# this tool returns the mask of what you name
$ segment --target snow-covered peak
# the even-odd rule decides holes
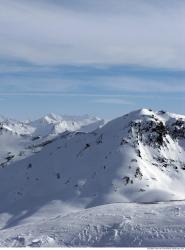
[[[63,132],[67,130],[69,131],[73,131],[77,130],[82,131],[89,132],[95,129],[104,124],[104,120],[103,120],[99,118],[87,115],[81,116],[68,116],[64,115],[64,116],[57,115],[53,113],[50,113],[36,120],[32,121],[26,121],[24,122],[11,119],[6,119],[2,116],[0,117],[1,127],[3,129],[6,131],[9,131],[13,133],[21,135],[40,136],[47,136],[51,134],[56,135]]]
[[[30,122],[29,125],[34,128],[35,128],[34,135],[45,136],[49,134],[58,134],[68,130],[69,131],[73,131],[77,130],[78,131],[89,132],[96,129],[104,124],[104,120],[101,119],[96,117],[92,117],[88,115],[80,116],[76,116],[56,115],[52,113],[51,113],[37,120]]]
[[[130,125],[135,123],[144,126],[150,126],[154,125],[155,126],[158,124],[162,124],[167,127],[168,130],[173,129],[171,128],[179,125],[183,131],[183,129],[185,121],[185,116],[171,113],[164,111],[160,111],[156,112],[150,109],[146,109],[142,109],[136,110],[120,117],[116,119],[109,121],[103,128],[103,130],[121,130],[121,129],[130,127]]]
[[[33,215],[36,217],[45,214],[45,218],[48,218],[48,213],[52,214],[52,221],[49,225],[57,232],[55,225],[59,218],[54,211],[60,210],[60,216],[71,211],[111,203],[130,202],[149,202],[185,200],[185,116],[177,115],[162,111],[157,112],[147,109],[140,109],[113,120],[102,126],[101,120],[93,119],[86,117],[81,120],[63,119],[55,121],[57,117],[48,115],[49,120],[43,123],[29,124],[30,127],[38,130],[33,130],[32,135],[38,133],[43,135],[49,133],[49,136],[43,137],[38,136],[32,137],[32,144],[25,144],[25,136],[16,135],[22,139],[18,142],[12,134],[0,134],[1,150],[5,150],[6,156],[0,164],[0,211],[4,216],[0,226],[6,228],[29,222],[30,227]],[[114,211],[111,217],[114,221],[111,230],[115,233],[115,216]],[[134,221],[139,232],[138,222],[135,218],[135,208],[134,211]],[[91,223],[87,227],[79,237],[83,239],[87,229]],[[119,216],[120,220],[127,223],[128,216],[123,218]],[[68,127],[71,132],[59,133]],[[151,214],[146,211],[141,214],[146,217]],[[101,219],[107,224],[107,220],[102,214]],[[181,214],[180,209],[170,212]],[[154,230],[153,221],[147,219],[151,224]],[[130,226],[126,225],[125,229],[130,231]],[[4,143],[10,140],[9,147]],[[83,220],[88,218],[82,213]],[[119,239],[118,232],[114,239]],[[96,210],[94,215],[98,222]],[[89,119],[96,122],[89,123]],[[55,132],[55,137],[50,135]],[[74,132],[73,127],[78,128]],[[64,230],[68,236],[68,230]],[[84,129],[90,128],[89,132]],[[106,231],[104,226],[102,231]],[[145,228],[149,229],[147,224]],[[28,150],[29,154],[25,155]]]
[[[26,155],[32,153],[32,148],[41,144],[45,143],[49,140],[53,139],[63,132],[67,131],[71,131],[90,132],[96,129],[104,124],[104,120],[86,115],[84,116],[60,116],[52,113],[38,119],[34,121],[18,121],[11,119],[2,119],[2,122],[0,122],[0,164],[6,162],[7,154],[11,152],[13,156],[20,155],[26,157]]]
[[[58,122],[62,120],[62,117],[53,113],[50,113],[36,120],[31,122],[32,123],[36,123],[34,124],[39,123],[37,124],[41,123],[45,123],[47,124],[54,123]]]
[[[66,202],[69,200],[88,206],[103,204],[107,202],[134,201],[151,201],[185,199],[185,190],[184,186],[185,176],[185,121],[182,116],[173,114],[142,109],[130,113],[109,122],[102,127],[90,132],[82,133],[74,132],[62,134],[54,140],[43,141],[33,145],[31,149],[36,150],[39,146],[42,150],[29,158],[24,159],[21,163],[17,161],[13,168],[9,165],[8,170],[11,174],[15,171],[14,179],[17,184],[17,190],[24,189],[21,193],[26,192],[28,196],[32,195],[35,191],[35,180],[39,186],[39,193],[41,197],[47,191],[51,199],[54,195],[56,199],[60,199]],[[9,175],[8,172],[1,176],[0,183],[8,182]],[[17,176],[17,172],[20,167],[23,171]],[[57,123],[57,126],[64,126],[64,123]],[[24,196],[14,195],[24,200]],[[56,130],[65,128],[55,127]],[[25,181],[26,177],[30,181]],[[173,184],[174,188],[170,189]],[[31,165],[35,167],[27,167]],[[48,188],[48,181],[50,185]],[[27,191],[27,184],[29,188]]]

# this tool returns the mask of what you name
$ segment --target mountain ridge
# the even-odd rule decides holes
[[[5,245],[29,246],[42,245],[71,245],[65,233],[60,235],[59,230],[68,230],[72,238],[75,231],[76,233],[74,244],[100,244],[104,242],[104,238],[112,234],[114,244],[132,245],[132,241],[123,241],[125,233],[131,236],[129,228],[132,227],[134,234],[140,232],[135,217],[134,204],[145,213],[141,215],[141,226],[146,237],[150,237],[147,227],[148,221],[143,220],[148,215],[147,220],[151,221],[150,229],[153,230],[155,214],[157,212],[159,221],[164,217],[154,209],[150,216],[147,208],[137,203],[152,203],[163,202],[175,224],[177,233],[183,243],[182,225],[178,226],[180,218],[184,219],[179,208],[181,203],[177,203],[178,207],[170,202],[177,200],[185,200],[185,116],[170,113],[163,111],[155,112],[148,109],[139,109],[108,122],[103,126],[98,126],[88,132],[81,130],[65,131],[54,136],[50,133],[45,137],[41,136],[31,137],[33,140],[31,144],[25,144],[25,136],[4,132],[0,134],[1,154],[4,146],[6,157],[0,165],[0,211],[1,239],[0,244]],[[126,214],[125,203],[132,216],[126,216],[124,220],[120,219],[119,208]],[[101,211],[102,227],[98,226],[97,211]],[[13,151],[16,147],[18,152],[11,153],[9,145],[6,149],[8,139]],[[157,226],[161,230],[159,235],[163,235],[163,225],[157,222]],[[169,229],[168,215],[166,217],[165,230]],[[87,224],[93,220],[97,220],[93,228]],[[66,219],[66,224],[62,225],[55,223]],[[74,227],[68,226],[68,221],[74,221]],[[54,234],[54,238],[50,237],[49,229]],[[77,220],[81,213],[82,223]],[[167,234],[166,238],[171,239],[171,233]],[[119,222],[115,225],[114,217]],[[165,214],[166,208],[160,210]],[[97,239],[97,231],[101,237]],[[42,225],[41,231],[36,230]],[[182,210],[185,206],[182,201]],[[62,242],[58,239],[62,236]],[[17,141],[17,137],[22,139]],[[129,217],[129,227],[127,223]],[[54,226],[56,230],[52,231]]]
[[[146,109],[142,109],[130,113],[109,122],[102,127],[88,133],[80,132],[66,132],[51,140],[35,146],[35,149],[42,147],[37,151],[28,157],[12,162],[11,158],[8,166],[2,166],[0,177],[0,184],[1,188],[0,197],[8,204],[14,202],[19,204],[29,197],[34,200],[38,197],[42,198],[48,196],[47,199],[58,199],[68,203],[80,204],[85,207],[89,207],[106,203],[135,201],[136,202],[149,202],[171,200],[180,200],[185,198],[185,192],[183,184],[185,180],[185,153],[184,149],[185,129],[185,117],[164,112],[156,112]],[[6,193],[13,191],[9,198],[4,198],[4,193],[6,189]],[[7,185],[11,180],[10,176],[14,176],[14,183]],[[39,188],[39,192],[35,192],[35,185]],[[52,187],[47,187],[49,182]],[[33,195],[37,193],[36,197]]]

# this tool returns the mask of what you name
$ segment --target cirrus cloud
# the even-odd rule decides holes
[[[57,65],[66,64],[70,65],[93,64],[111,65],[116,64],[124,64],[146,66],[158,68],[185,69],[185,61],[183,55],[185,51],[184,45],[185,39],[184,25],[185,21],[185,0],[179,1],[167,0],[162,3],[162,1],[130,0],[93,0],[49,1],[5,0],[1,0],[0,17],[0,57],[5,59],[26,61],[38,65]]]

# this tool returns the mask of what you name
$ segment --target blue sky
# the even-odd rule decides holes
[[[146,107],[156,110],[162,109],[183,114],[185,113],[184,103],[185,99],[185,29],[183,25],[185,21],[185,1],[171,0],[157,1],[135,0],[33,0],[1,0],[0,21],[0,114],[20,118],[35,118],[46,113],[52,112],[60,114],[83,114],[87,113],[110,119],[135,109]]]

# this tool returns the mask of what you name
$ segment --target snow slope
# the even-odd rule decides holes
[[[53,114],[49,114],[34,121],[27,121],[23,122],[10,119],[0,116],[0,164],[4,165],[9,162],[9,160],[18,158],[18,160],[28,156],[32,153],[34,145],[39,145],[49,141],[54,138],[58,135],[66,131],[78,131],[89,132],[95,129],[104,124],[103,120],[99,118],[86,115],[82,116],[61,116]],[[39,147],[36,148],[39,150]]]
[[[94,247],[165,247],[185,247],[185,241],[184,235],[185,229],[185,202],[168,202],[170,203],[148,204],[141,204],[127,203],[105,205],[83,210],[79,212],[69,214],[65,216],[52,214],[50,218],[47,213],[45,219],[39,220],[34,220],[29,223],[13,227],[9,229],[0,230],[0,246],[7,247],[20,247],[25,246],[34,247],[83,247],[89,246]]]
[[[9,237],[7,232],[14,232],[14,227],[20,228],[20,232],[25,229],[22,225],[30,224],[35,220],[33,227],[45,219],[53,215],[58,216],[57,223],[61,220],[62,225],[56,224],[56,230],[66,230],[71,234],[74,230],[66,228],[69,220],[73,220],[73,212],[109,203],[126,202],[152,202],[178,200],[185,200],[185,116],[167,113],[163,111],[157,112],[145,109],[135,111],[111,121],[102,127],[90,132],[65,132],[39,144],[32,145],[32,154],[26,157],[11,159],[0,170],[0,223],[3,235],[2,239]],[[144,231],[143,239],[147,233],[147,228],[141,230],[134,227],[136,235]],[[177,233],[181,232],[180,242],[184,242],[182,237],[184,226],[177,228]],[[167,239],[172,237],[173,226],[167,233]],[[52,231],[49,225],[43,223],[43,228],[49,227],[48,232]],[[10,242],[5,240],[2,244],[14,244],[12,240]],[[66,226],[63,222],[63,216],[67,216]],[[169,223],[176,223],[177,218],[173,218]],[[83,244],[83,239],[73,244]],[[174,207],[170,204],[169,215]],[[44,231],[38,235],[49,235]],[[54,241],[53,245],[64,244]],[[154,236],[158,229],[153,228]],[[174,236],[173,245],[178,237]],[[15,244],[19,244],[19,240],[15,239]],[[136,209],[131,205],[128,209]],[[168,222],[164,222],[165,226],[169,226]],[[104,226],[101,230],[104,236]],[[141,221],[145,219],[142,214]],[[96,208],[92,212],[96,214]],[[136,239],[136,245],[140,244]],[[86,210],[82,211],[86,215]],[[138,209],[142,208],[141,204]]]

